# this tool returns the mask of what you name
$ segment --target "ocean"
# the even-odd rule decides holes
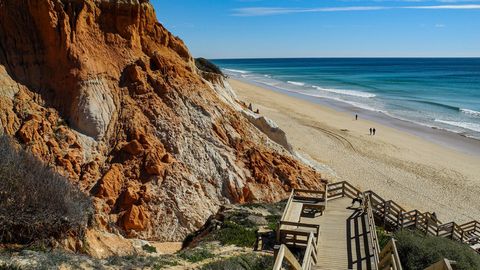
[[[380,113],[387,116],[429,127],[455,132],[471,138],[480,139],[480,58],[303,58],[299,59],[229,59],[213,60],[228,76],[277,89],[324,100],[332,100],[345,103],[357,108]]]

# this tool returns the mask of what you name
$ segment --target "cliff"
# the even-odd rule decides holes
[[[0,0],[0,131],[12,136],[27,149],[78,185],[83,191],[94,197],[95,209],[94,227],[99,230],[122,233],[124,236],[166,241],[178,240],[202,226],[206,219],[225,203],[241,203],[255,201],[275,201],[285,198],[291,188],[323,188],[319,174],[299,162],[282,147],[262,133],[239,112],[240,105],[221,76],[199,71],[184,43],[158,23],[152,6],[147,0]]]

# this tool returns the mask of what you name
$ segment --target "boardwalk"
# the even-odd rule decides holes
[[[313,219],[302,218],[301,222],[313,222],[320,225],[320,235],[317,250],[318,261],[315,269],[372,269],[371,264],[371,250],[367,236],[368,232],[366,224],[365,215],[348,208],[351,204],[351,199],[347,198],[342,198],[329,201],[327,210],[323,216],[319,216]]]
[[[283,242],[292,247],[300,246],[308,240],[308,235],[311,231],[317,239],[317,244],[315,245],[317,252],[317,261],[314,269],[372,269],[373,260],[368,228],[367,223],[366,214],[355,208],[350,208],[351,202],[351,198],[337,198],[328,202],[328,206],[323,214],[315,209],[305,209],[304,205],[308,201],[304,198],[294,195],[283,218],[286,224],[281,225],[281,229],[284,233],[281,237]],[[319,232],[317,237],[316,229],[319,224]],[[310,228],[308,224],[314,225]]]

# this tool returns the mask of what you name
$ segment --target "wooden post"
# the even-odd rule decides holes
[[[396,229],[403,227],[403,220],[402,218],[403,212],[404,211],[400,210],[397,217],[397,227]]]
[[[428,216],[429,215],[425,215],[426,222],[425,223],[426,227],[425,228],[425,235],[428,235],[430,219]]]
[[[403,211],[400,211],[400,228],[403,228],[404,226],[404,215]]]
[[[415,210],[415,229],[417,229],[418,223],[418,212],[419,211]]]
[[[384,226],[386,226],[388,211],[389,213],[390,203],[389,201],[385,201],[384,204],[383,212],[384,218]]]
[[[282,245],[274,245],[274,257],[275,259],[278,255],[279,250],[281,246]]]
[[[279,244],[280,244],[280,222],[277,222],[276,227],[276,243]]]

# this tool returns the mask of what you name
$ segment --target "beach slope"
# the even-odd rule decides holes
[[[230,83],[241,99],[247,103],[252,103],[255,109],[259,109],[261,114],[273,119],[287,134],[289,141],[300,155],[324,165],[323,170],[331,182],[345,180],[364,190],[371,189],[383,197],[394,200],[408,209],[416,208],[422,211],[435,211],[442,222],[454,220],[459,223],[480,217],[480,159],[478,155],[470,155],[426,140],[410,133],[363,119],[361,114],[356,122],[354,114],[337,111],[327,107],[234,79],[230,79]],[[369,136],[369,127],[376,127],[376,136]]]

